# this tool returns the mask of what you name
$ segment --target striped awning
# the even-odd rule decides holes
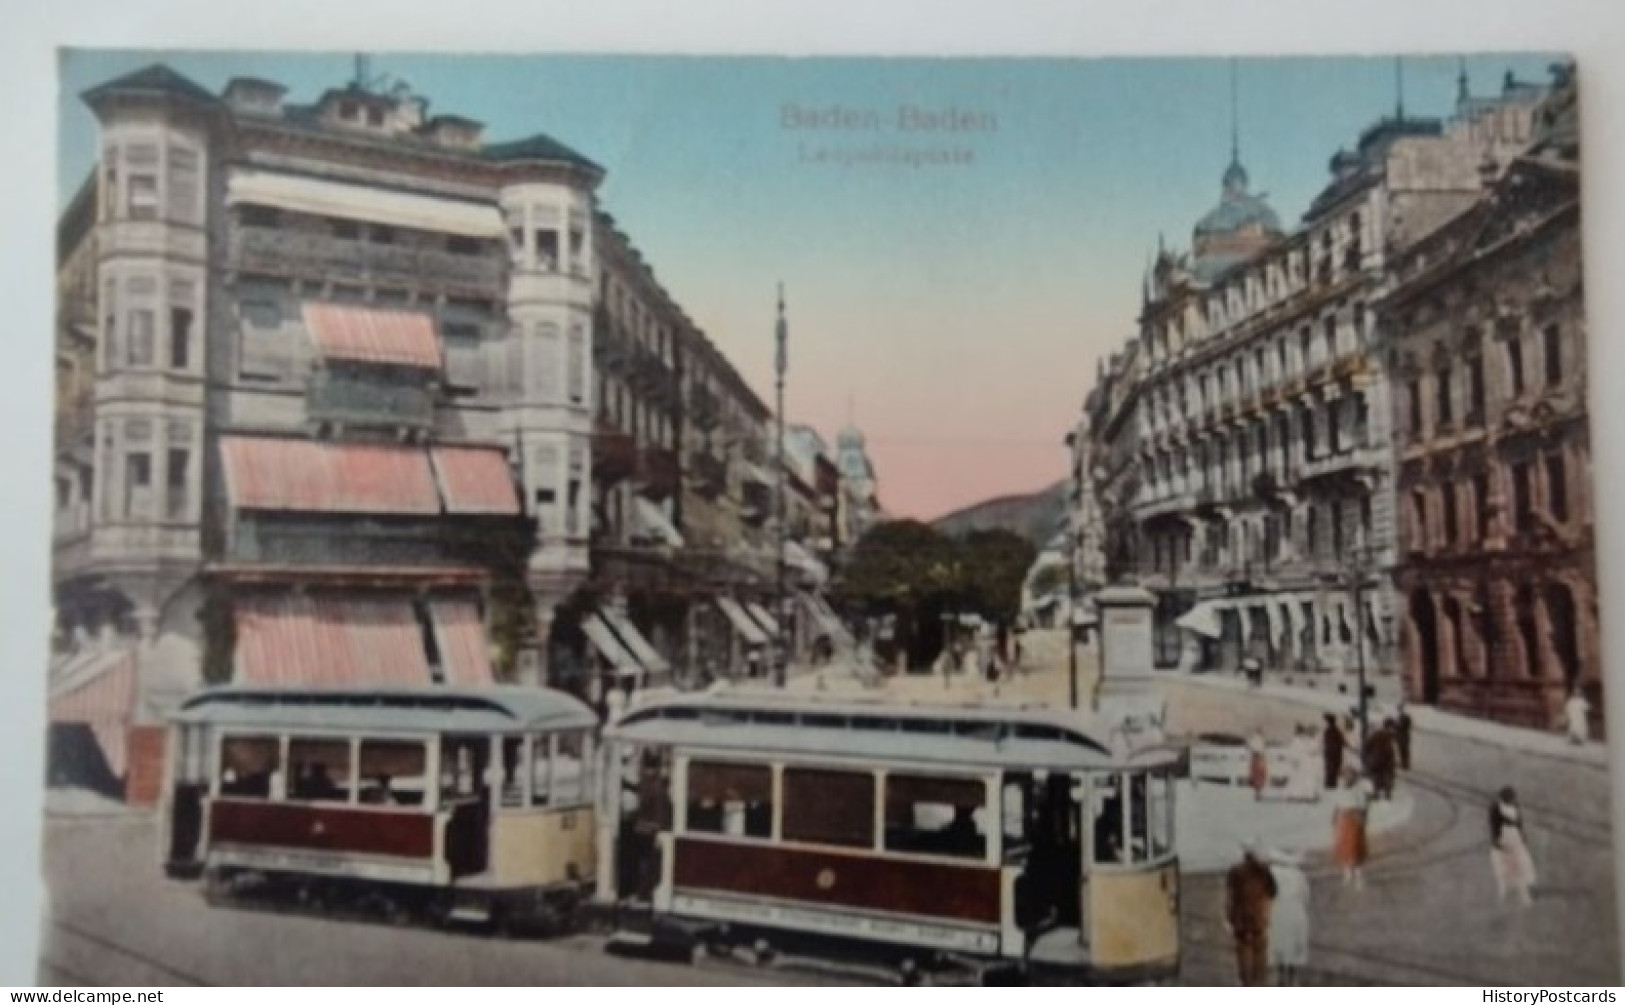
[[[434,446],[429,453],[447,513],[513,515],[520,513],[519,500],[512,471],[504,451],[495,448],[452,446]]]
[[[670,519],[656,503],[640,496],[633,498],[637,523],[645,535],[666,545],[674,547],[684,547],[684,539]]]
[[[407,193],[375,185],[353,184],[299,175],[235,168],[228,177],[226,199],[229,206],[245,204],[269,206],[321,217],[330,217],[445,234],[492,239],[504,234],[502,216],[496,205]]]
[[[451,599],[436,599],[428,603],[445,684],[457,686],[487,686],[495,683],[483,621],[478,606],[473,600]]]
[[[220,442],[228,497],[235,508],[354,513],[439,514],[440,498],[426,452],[418,447],[266,437],[223,436]]]
[[[432,680],[421,628],[409,599],[312,598],[306,595],[240,598],[235,605],[236,645],[234,664],[236,683],[277,686],[334,687],[381,685],[423,686]]]
[[[770,639],[778,639],[781,634],[779,623],[777,619],[758,603],[749,602],[744,605],[747,612],[765,631]]]
[[[755,622],[735,600],[725,597],[717,598],[717,604],[735,631],[747,645],[765,645],[769,641],[761,626]]]
[[[432,317],[421,312],[387,310],[343,304],[306,302],[303,306],[304,321],[315,347],[325,359],[401,366],[438,370],[442,365],[441,352]]]
[[[649,670],[658,673],[670,672],[671,667],[669,663],[639,630],[629,617],[612,607],[606,607],[599,611],[600,615],[613,630],[622,644],[637,660],[643,666]]]
[[[582,628],[595,650],[612,664],[619,676],[638,676],[645,670],[634,655],[623,646],[609,626],[596,612],[585,617],[582,622]]]
[[[814,594],[802,593],[799,597],[813,624],[817,626],[821,633],[833,639],[840,639],[844,633],[843,626]]]
[[[104,653],[76,667],[74,672],[52,683],[48,703],[49,721],[62,724],[79,723],[89,727],[114,776],[124,778],[127,768],[127,728],[134,708],[137,686],[136,654],[128,649]]]
[[[1206,637],[1217,638],[1221,636],[1222,630],[1219,620],[1219,605],[1212,601],[1202,601],[1177,619],[1176,624],[1180,627]]]

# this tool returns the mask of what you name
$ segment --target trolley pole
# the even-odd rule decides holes
[[[785,687],[789,654],[786,642],[786,575],[785,550],[787,537],[785,495],[785,430],[784,407],[785,379],[787,368],[787,349],[788,329],[785,313],[783,286],[781,281],[778,292],[778,313],[776,327],[776,453],[777,475],[775,482],[775,501],[777,532],[776,579],[776,624],[778,628],[777,651],[775,658],[775,685],[780,688]]]
[[[1079,708],[1080,699],[1079,690],[1077,651],[1077,616],[1078,592],[1076,568],[1078,555],[1077,529],[1069,523],[1068,534],[1069,541],[1068,560],[1068,602],[1066,616],[1067,620],[1066,631],[1068,643],[1069,693],[1070,707],[1075,710]]]

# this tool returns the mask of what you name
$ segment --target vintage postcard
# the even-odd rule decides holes
[[[1563,53],[1265,59],[930,59],[506,56],[79,50],[62,53],[56,263],[54,505],[41,981],[64,984],[877,984],[1612,985],[1620,979],[1592,491],[1578,109],[1585,68]]]

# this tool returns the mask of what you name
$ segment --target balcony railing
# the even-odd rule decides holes
[[[506,263],[496,255],[459,255],[436,248],[374,243],[353,239],[260,227],[238,226],[231,235],[229,263],[237,271],[301,278],[320,283],[330,281],[448,291],[456,294],[497,299],[505,296]]]
[[[435,401],[429,388],[361,378],[324,369],[313,374],[307,389],[307,413],[312,421],[357,426],[427,429],[433,426]]]
[[[1305,460],[1301,467],[1301,480],[1306,481],[1344,472],[1378,468],[1382,462],[1382,452],[1379,448],[1367,446],[1343,450],[1333,454],[1324,455]]]

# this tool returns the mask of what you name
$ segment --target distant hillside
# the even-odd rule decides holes
[[[948,535],[958,535],[974,530],[1001,528],[1017,532],[1041,548],[1053,535],[1064,512],[1068,483],[1064,479],[1047,488],[1027,495],[1004,496],[974,504],[940,518],[931,524],[935,529]]]

